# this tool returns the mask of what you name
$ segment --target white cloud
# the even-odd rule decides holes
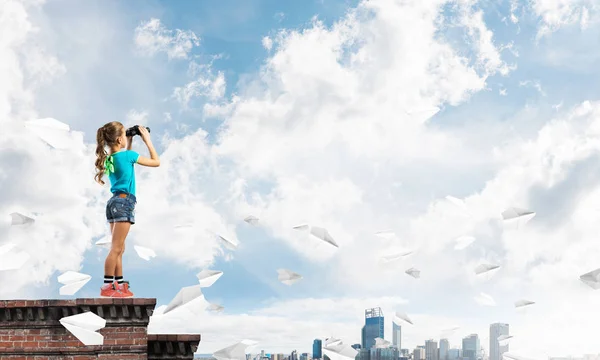
[[[5,215],[16,209],[39,213],[35,226],[11,227],[0,230],[0,243],[15,242],[18,248],[30,254],[31,258],[22,269],[8,273],[0,273],[0,297],[9,298],[28,292],[32,285],[46,284],[50,277],[55,271],[78,270],[85,251],[91,244],[91,239],[94,234],[102,232],[104,223],[97,219],[102,219],[103,210],[97,203],[98,197],[102,195],[102,188],[93,181],[93,147],[83,144],[83,134],[75,132],[73,136],[75,147],[70,151],[60,151],[52,149],[23,126],[23,121],[35,119],[36,113],[33,108],[34,92],[38,85],[63,72],[56,58],[43,49],[31,47],[36,39],[32,24],[26,14],[28,10],[27,5],[35,8],[41,4],[4,1],[0,6],[0,12],[6,15],[1,23],[3,39],[0,43],[0,77],[4,80],[0,86],[0,122],[3,130],[0,134],[0,160],[4,176],[0,176],[0,213]],[[23,56],[21,65],[17,60],[19,52]]]
[[[262,38],[262,44],[265,49],[269,51],[272,49],[273,43],[272,39],[270,37],[266,36]]]
[[[167,53],[169,59],[183,59],[188,58],[188,56],[194,46],[199,46],[200,40],[198,36],[192,31],[184,31],[179,29],[173,30],[169,30],[163,25],[159,19],[153,18],[148,21],[142,22],[135,30],[135,34],[134,39],[136,48],[142,54],[150,56],[154,55],[159,52],[163,52]]]
[[[126,124],[132,124],[129,126],[138,125],[147,125],[148,121],[148,112],[146,111],[138,111],[134,109],[132,109],[127,113],[126,118]]]
[[[579,24],[582,29],[586,28],[590,21],[598,21],[598,11],[600,8],[596,1],[592,0],[532,0],[531,5],[536,15],[542,18],[542,24],[538,30],[538,39],[555,31],[562,27],[574,24]]]

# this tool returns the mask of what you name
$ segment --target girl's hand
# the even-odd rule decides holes
[[[152,140],[150,138],[150,134],[148,131],[144,126],[138,125],[142,140],[146,143],[147,143]]]

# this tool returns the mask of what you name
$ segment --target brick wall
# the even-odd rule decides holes
[[[156,299],[133,298],[123,299],[99,298],[95,299],[51,300],[8,300],[0,301],[0,360],[41,360],[60,359],[71,360],[108,359],[117,360],[160,359],[192,359],[200,339],[200,335],[151,335],[147,335],[147,324],[156,304]],[[104,336],[104,344],[97,346],[86,346],[61,325],[59,320],[64,317],[78,314],[89,310],[106,320],[106,326],[98,332]]]

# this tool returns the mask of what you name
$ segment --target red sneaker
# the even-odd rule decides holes
[[[100,297],[103,298],[120,298],[127,297],[124,293],[117,289],[114,284],[107,284],[106,286],[102,286],[101,288]]]
[[[124,297],[132,297],[135,295],[130,291],[129,287],[129,283],[128,281],[124,281],[122,284],[118,284],[118,282],[115,282],[116,289],[117,289],[124,294]]]

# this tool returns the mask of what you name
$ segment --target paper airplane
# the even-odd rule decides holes
[[[86,346],[99,345],[103,345],[103,336],[95,331],[105,327],[107,321],[92,312],[85,312],[83,313],[61,318],[59,321],[66,329]]]
[[[32,218],[16,212],[14,212],[10,214],[11,220],[11,225],[26,225],[35,223],[35,220]]]
[[[223,274],[223,271],[221,271],[205,269],[200,272],[196,275],[199,281],[201,289],[202,288],[204,288],[212,286]]]
[[[190,286],[182,288],[167,306],[163,312],[163,316],[173,310],[183,306],[191,302],[196,299],[201,298],[205,298],[201,290],[201,285],[197,285],[193,286]]]
[[[45,142],[52,147],[59,150],[68,149],[72,144],[72,140],[70,134],[70,129],[68,125],[52,118],[41,119],[26,121],[24,123],[25,127],[34,133]]]
[[[338,245],[331,236],[326,229],[320,227],[312,226],[310,230],[311,235],[336,247],[340,247]]]
[[[217,312],[222,312],[224,309],[224,307],[220,305],[216,304],[211,304],[208,306],[208,310],[210,311]]]
[[[581,281],[589,286],[593,289],[596,290],[600,289],[600,268],[584,274],[579,277],[580,281]]]
[[[30,256],[27,252],[19,252],[13,251],[16,245],[12,243],[10,243],[0,246],[0,271],[17,270],[19,269],[29,260]]]
[[[499,268],[501,267],[499,265],[487,264],[479,264],[475,269],[475,274],[479,275]]]
[[[524,225],[532,219],[536,214],[535,212],[515,207],[511,207],[506,210],[501,214],[505,224],[516,224],[517,229]]]
[[[418,270],[414,268],[411,268],[407,270],[406,269],[405,273],[411,276],[416,279],[420,278],[420,270]]]
[[[469,246],[470,245],[476,240],[475,237],[469,236],[461,236],[455,239],[456,243],[454,247],[455,250],[462,250]]]
[[[535,302],[527,300],[520,300],[515,302],[515,306],[516,308],[523,307],[530,305],[535,304]]]
[[[225,247],[230,250],[233,251],[237,250],[238,244],[232,241],[231,241],[220,235],[217,235],[218,238]]]
[[[401,325],[400,323],[400,319],[401,320],[412,325],[414,325],[412,321],[408,316],[408,315],[402,312],[397,312],[395,313],[395,317],[393,320],[397,325]]]
[[[455,197],[449,195],[445,197],[446,200],[452,204],[461,211],[462,214],[467,216],[471,216],[467,207],[464,201]]]
[[[484,293],[480,293],[480,295],[475,297],[475,301],[481,305],[490,306],[496,306],[496,303],[494,299],[489,295]]]
[[[254,226],[258,225],[258,221],[259,219],[254,216],[250,215],[251,216],[247,216],[244,220],[245,222],[249,223],[249,224]]]
[[[322,347],[323,354],[327,356],[332,360],[354,360],[358,352],[353,348],[349,345],[343,343],[341,340],[335,339],[336,340],[327,344]]]
[[[413,251],[405,251],[397,253],[388,255],[380,257],[380,262],[384,263],[384,264],[396,261],[401,259],[413,253]]]
[[[277,269],[278,275],[278,280],[283,283],[287,285],[291,285],[300,280],[303,278],[301,275],[286,269]]]
[[[497,339],[499,345],[502,346],[507,345],[509,342],[512,337],[513,339],[513,336],[507,335],[500,335]]]
[[[308,224],[303,224],[295,226],[294,225],[293,229],[301,231],[308,231],[310,227],[309,226]]]
[[[97,246],[109,249],[111,249],[112,245],[112,236],[105,236],[97,241],[95,244]]]
[[[242,341],[229,346],[213,353],[213,357],[218,360],[246,360],[246,349],[257,344],[257,341],[247,340],[242,340]]]
[[[152,258],[156,257],[156,255],[155,251],[149,248],[144,247],[136,245],[134,245],[134,248],[139,257],[147,261],[148,261]]]
[[[57,277],[58,283],[65,284],[59,290],[60,295],[73,295],[83,287],[87,283],[90,281],[91,277],[90,275],[72,271],[68,271]]]
[[[375,337],[375,348],[386,348],[390,347],[391,343],[388,341],[382,338],[377,337],[376,339]]]
[[[394,232],[390,231],[383,231],[375,233],[375,235],[381,238],[388,240],[392,239],[396,236]]]

